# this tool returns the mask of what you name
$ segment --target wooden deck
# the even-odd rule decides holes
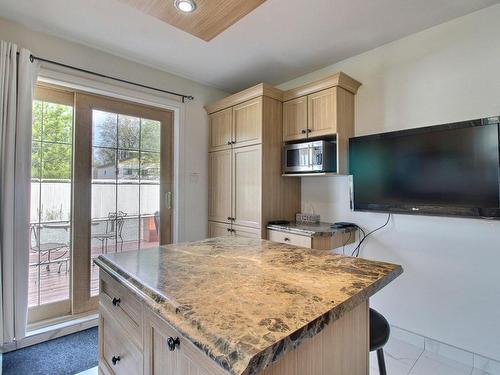
[[[50,264],[48,270],[46,263],[39,266],[32,265],[39,262],[38,253],[30,253],[29,283],[28,294],[28,307],[69,299],[69,286],[70,280],[69,259],[68,261],[69,252],[65,249],[51,252],[51,257],[54,262]],[[91,269],[91,295],[97,295],[99,290],[98,279],[99,281],[98,267],[92,264]],[[136,240],[123,243],[123,251],[137,250],[138,245]],[[141,241],[140,247],[144,249],[158,246],[158,242],[151,242]],[[96,257],[101,254],[101,246],[96,246],[91,249],[92,258]],[[47,261],[47,255],[45,254],[39,258],[42,263]],[[38,275],[38,267],[41,271]],[[117,250],[120,251],[120,245]]]

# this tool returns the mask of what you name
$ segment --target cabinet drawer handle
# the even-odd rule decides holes
[[[236,219],[232,217],[227,217],[227,220],[232,221],[234,221]]]
[[[232,142],[231,141],[227,141],[228,146],[229,145],[232,145]]]
[[[310,133],[312,130],[311,129],[307,129],[307,133]]]
[[[306,129],[302,129],[301,132],[302,134],[306,134],[307,130],[306,132]]]
[[[116,365],[120,360],[121,359],[120,356],[114,356],[113,355],[112,360],[113,365]]]
[[[179,337],[177,337],[174,339],[173,337],[169,337],[167,340],[167,344],[170,351],[175,351],[173,350],[177,349],[175,348],[180,346],[180,341]]]
[[[114,297],[112,301],[112,304],[115,306],[119,306],[121,302],[121,299],[119,298]]]
[[[227,228],[227,231],[230,232],[231,232],[231,228]]]
[[[285,236],[284,241],[289,242],[290,240],[290,238],[286,237]]]

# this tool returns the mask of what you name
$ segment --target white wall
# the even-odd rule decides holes
[[[17,43],[21,47],[28,48],[35,55],[132,81],[194,96],[195,100],[186,104],[184,114],[184,120],[181,124],[180,141],[179,180],[180,186],[179,195],[179,241],[192,240],[204,238],[207,232],[207,186],[208,163],[207,159],[208,145],[208,119],[203,106],[208,103],[228,95],[225,92],[202,85],[195,82],[112,55],[102,51],[45,34],[33,31],[19,24],[0,18],[0,39]]]
[[[373,306],[387,316],[392,324],[412,331],[498,360],[500,355],[500,222],[470,219],[395,215],[389,226],[368,239],[361,256],[398,263],[404,266],[404,274],[372,299]],[[356,98],[356,135],[360,135],[443,123],[500,114],[500,4],[394,42],[278,86],[285,90],[342,70],[363,83]],[[302,207],[309,210],[309,203],[327,221],[354,221],[369,230],[385,223],[386,214],[350,212],[348,198],[348,182],[346,177],[323,178],[317,177],[302,179]]]

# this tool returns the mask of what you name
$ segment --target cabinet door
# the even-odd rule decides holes
[[[210,358],[193,345],[169,324],[165,321],[151,312],[146,313],[146,321],[145,360],[144,373],[154,375],[229,375]],[[169,339],[178,339],[178,343],[172,351],[169,345]]]
[[[228,223],[231,215],[231,150],[226,150],[209,153],[209,197],[208,214],[209,220]]]
[[[261,229],[238,226],[233,224],[232,229],[232,233],[235,237],[236,236],[248,238],[261,238]]]
[[[297,98],[283,103],[283,141],[288,141],[308,138],[307,137],[307,96]]]
[[[227,149],[231,148],[232,134],[232,108],[229,108],[209,115],[209,151],[214,151]]]
[[[262,133],[262,98],[260,97],[240,104],[233,107],[233,139],[235,147],[257,144],[261,143]]]
[[[337,111],[336,104],[336,88],[331,88],[309,95],[308,96],[308,136],[313,137],[329,135],[334,135],[337,131],[336,115]]]
[[[261,147],[258,145],[238,148],[233,149],[233,158],[232,165],[233,169],[232,180],[232,212],[233,224],[247,226],[255,228],[260,228],[261,224]]]
[[[208,238],[227,236],[231,235],[231,225],[222,223],[209,221],[208,224]]]

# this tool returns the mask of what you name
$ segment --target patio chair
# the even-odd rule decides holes
[[[30,230],[35,241],[35,245],[33,247],[33,240],[30,247],[31,252],[38,253],[41,255],[47,254],[47,258],[46,267],[47,271],[50,271],[50,264],[55,263],[59,263],[58,273],[60,273],[62,264],[64,262],[66,262],[66,273],[68,270],[67,264],[68,258],[62,258],[68,254],[69,247],[69,243],[51,242],[40,242],[40,232],[41,226],[37,224],[30,225]],[[67,250],[57,257],[58,258],[53,259],[51,253],[55,251],[58,251],[67,247]],[[40,261],[39,264],[46,263]]]
[[[92,238],[101,241],[101,254],[107,253],[108,240],[116,239],[116,241],[120,240],[120,253],[123,249],[123,242],[122,232],[125,219],[127,214],[121,211],[116,212],[118,213],[112,212],[109,213],[106,222],[105,232],[101,233],[93,234]]]

